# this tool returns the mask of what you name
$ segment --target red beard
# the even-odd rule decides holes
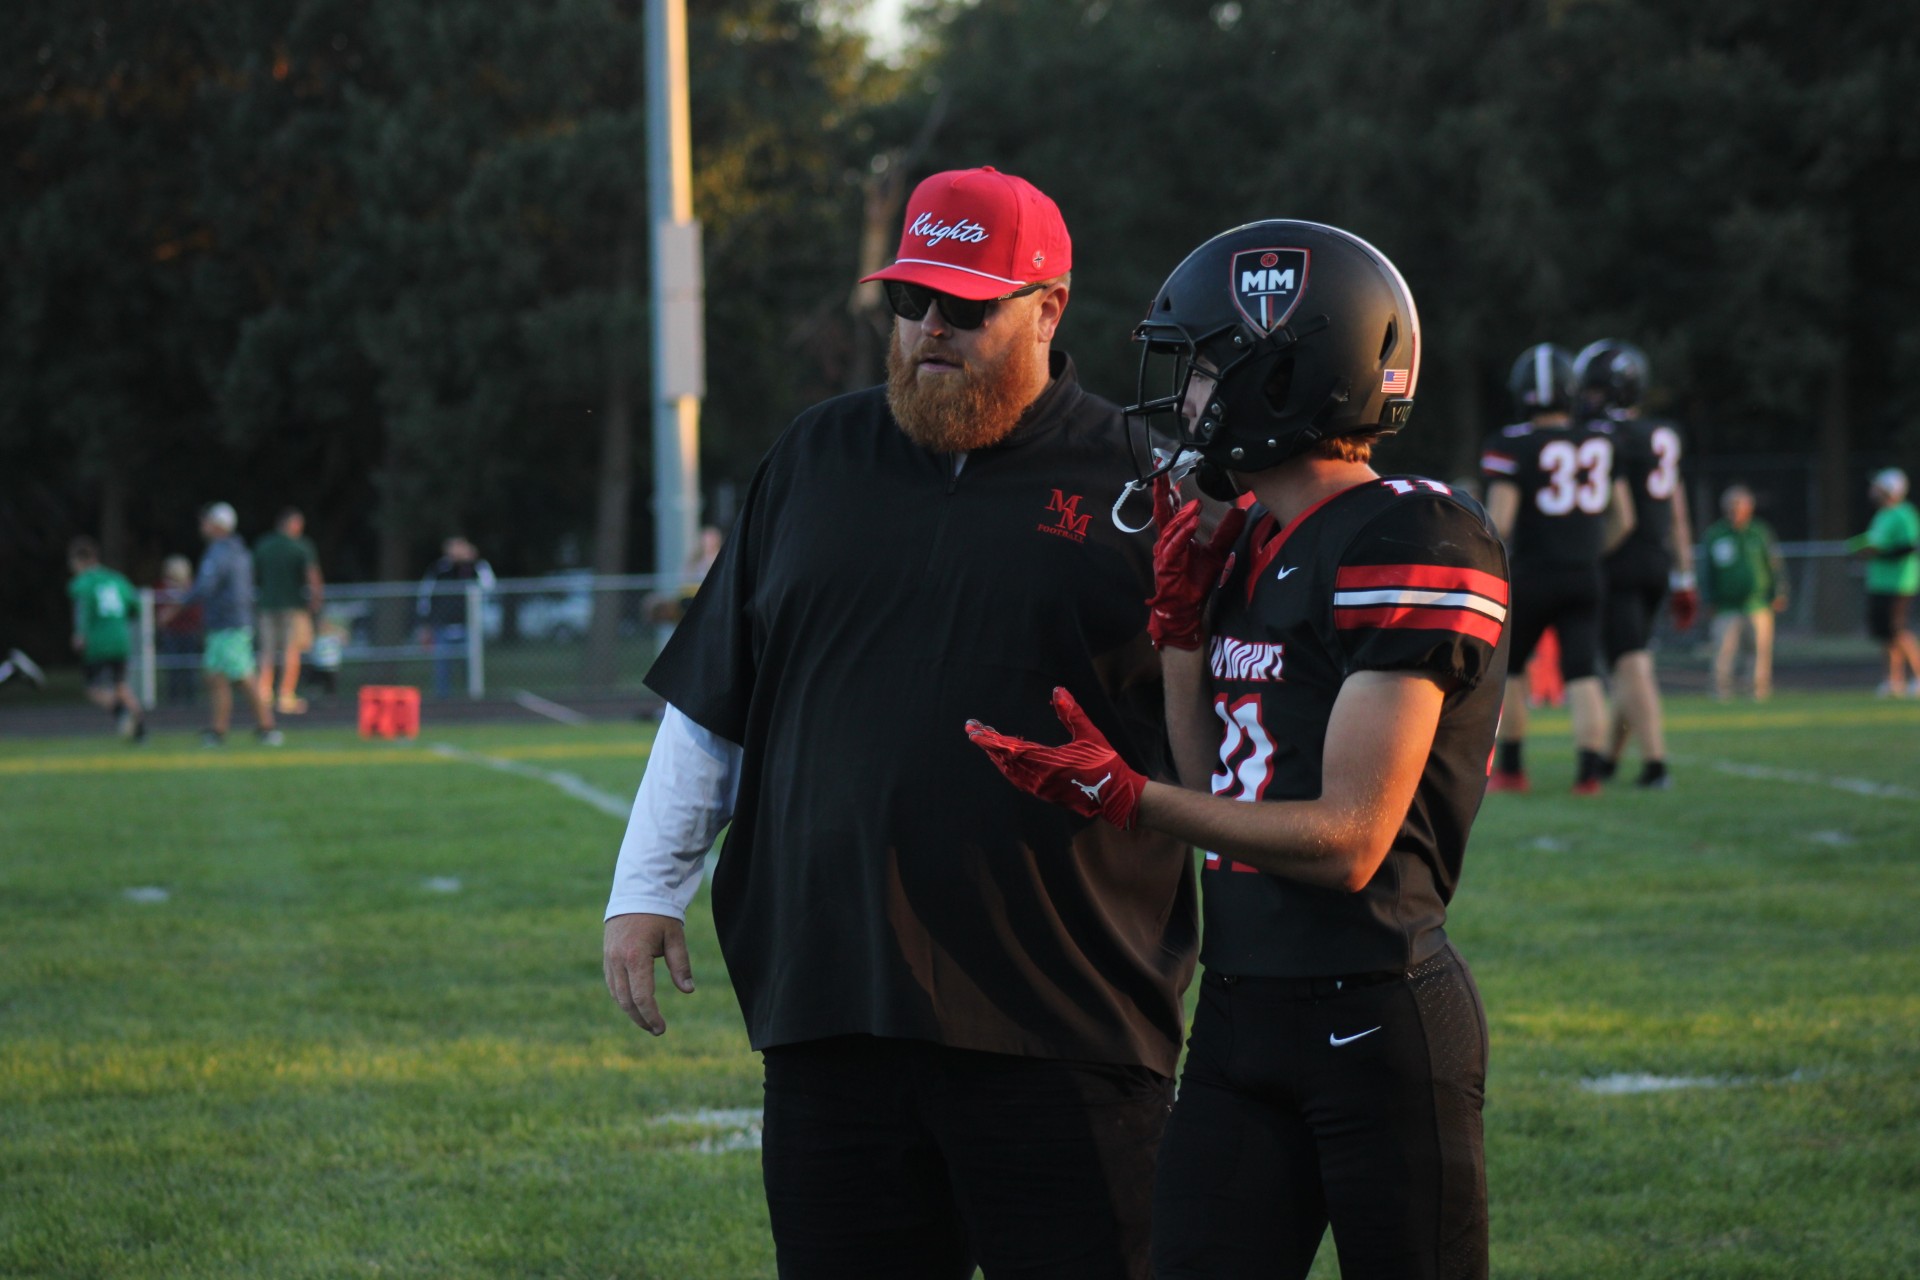
[[[888,403],[897,422],[908,437],[930,451],[945,453],[965,452],[988,447],[1005,438],[1018,424],[1032,400],[1029,370],[1034,362],[1047,360],[1044,348],[1018,343],[993,365],[966,364],[953,373],[921,377],[918,366],[921,359],[937,350],[935,344],[923,344],[911,353],[903,352],[897,326],[890,336],[888,354]],[[960,358],[942,350],[939,354],[958,363]]]

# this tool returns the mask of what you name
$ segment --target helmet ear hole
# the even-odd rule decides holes
[[[1383,364],[1397,344],[1397,319],[1389,318],[1379,353],[1378,360]]]
[[[1263,387],[1263,394],[1270,410],[1277,415],[1286,413],[1295,369],[1295,356],[1290,353],[1279,358],[1269,373]]]

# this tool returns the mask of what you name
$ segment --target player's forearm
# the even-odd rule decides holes
[[[1382,841],[1363,816],[1329,800],[1241,802],[1150,781],[1141,793],[1139,823],[1272,874],[1338,891],[1355,892],[1367,883],[1390,847],[1391,830]]]
[[[1322,759],[1321,795],[1313,800],[1239,801],[1149,783],[1141,795],[1139,822],[1264,871],[1327,888],[1355,893],[1369,882],[1389,852],[1409,810],[1432,745],[1445,694],[1441,681],[1420,673],[1367,671],[1347,677],[1330,717]]]
[[[1519,487],[1508,480],[1495,480],[1490,483],[1487,494],[1486,510],[1491,524],[1502,541],[1510,541],[1519,510]]]
[[[1674,550],[1674,570],[1680,574],[1689,575],[1695,574],[1690,514],[1684,487],[1676,484],[1670,506],[1672,519],[1672,542]]]
[[[1622,480],[1615,480],[1612,499],[1605,515],[1605,528],[1603,554],[1610,554],[1625,542],[1636,526],[1637,514],[1630,487]]]
[[[1206,791],[1218,750],[1217,720],[1211,709],[1211,680],[1202,650],[1185,650],[1168,647],[1161,652],[1168,736],[1180,785],[1198,791]]]

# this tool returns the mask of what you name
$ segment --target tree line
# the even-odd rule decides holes
[[[986,162],[1030,178],[1059,201],[1075,237],[1075,287],[1062,338],[1089,385],[1118,400],[1132,391],[1131,325],[1179,256],[1215,230],[1263,216],[1307,217],[1355,229],[1395,258],[1416,291],[1428,340],[1418,412],[1388,462],[1449,477],[1470,468],[1477,439],[1505,418],[1505,366],[1528,343],[1626,336],[1651,352],[1663,410],[1687,423],[1695,455],[1800,453],[1821,478],[1815,535],[1839,534],[1861,518],[1857,460],[1915,460],[1920,269],[1909,230],[1920,218],[1920,48],[1898,6],[1838,0],[1808,10],[1749,0],[1270,0],[1177,6],[1153,0],[934,0],[915,9],[922,40],[900,66],[878,61],[842,23],[847,6],[786,0],[689,0],[696,215],[704,222],[708,377],[701,464],[710,491],[744,481],[767,444],[805,403],[878,379],[886,318],[877,296],[852,281],[891,254],[905,191],[927,171]],[[197,506],[229,499],[254,533],[286,503],[303,506],[334,578],[412,577],[446,533],[466,532],[504,573],[647,567],[650,557],[643,48],[639,0],[209,0],[196,6],[25,0],[0,63],[0,610],[9,631],[57,637],[64,542],[86,531],[138,577],[193,542]],[[631,521],[595,522],[609,463],[633,472]]]

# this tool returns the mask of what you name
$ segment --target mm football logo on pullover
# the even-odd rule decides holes
[[[1086,539],[1092,513],[1082,514],[1079,509],[1084,495],[1068,495],[1059,489],[1053,489],[1044,511],[1058,516],[1057,522],[1051,525],[1043,523],[1036,526],[1038,531],[1056,536],[1065,537],[1077,543],[1083,543]]]

